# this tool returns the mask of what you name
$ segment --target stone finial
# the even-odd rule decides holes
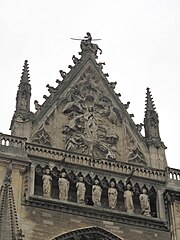
[[[151,92],[149,88],[147,88],[146,99],[146,111],[155,111],[156,110],[154,102],[152,96]]]
[[[25,60],[24,63],[22,74],[21,78],[21,82],[28,83],[29,83],[30,80],[29,77],[30,79],[29,74],[29,69],[28,60]]]

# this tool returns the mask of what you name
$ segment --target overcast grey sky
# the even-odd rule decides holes
[[[32,85],[31,110],[34,111],[33,103],[36,98],[42,104],[44,94],[48,94],[45,84],[56,86],[55,79],[60,78],[59,73],[60,68],[68,72],[67,66],[73,63],[71,59],[73,54],[77,56],[80,49],[78,41],[69,40],[73,37],[84,37],[87,31],[91,32],[94,38],[102,38],[98,43],[104,52],[98,60],[107,62],[104,71],[109,73],[109,81],[118,81],[116,91],[122,94],[121,100],[125,103],[131,101],[129,113],[134,113],[134,119],[135,123],[143,122],[144,114],[146,88],[150,87],[159,116],[161,137],[167,147],[166,153],[169,166],[180,169],[179,143],[180,133],[180,111],[179,107],[180,97],[180,0],[90,0],[33,0],[29,1],[21,0],[0,0],[0,81],[1,85],[0,104],[0,132],[9,134],[9,128],[15,107],[15,101],[17,89],[20,79],[23,65],[25,58],[29,61],[31,85]]]

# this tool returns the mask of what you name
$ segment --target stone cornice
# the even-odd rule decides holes
[[[40,208],[47,209],[54,211],[59,212],[76,215],[80,216],[84,216],[101,220],[113,221],[113,222],[144,227],[152,229],[155,229],[163,231],[168,231],[168,227],[166,222],[160,219],[156,218],[143,216],[134,214],[132,215],[114,210],[112,210],[101,208],[95,208],[91,206],[85,205],[69,202],[63,202],[59,200],[52,199],[48,199],[40,196],[35,195],[31,196],[30,196],[28,200],[22,204],[29,206]]]

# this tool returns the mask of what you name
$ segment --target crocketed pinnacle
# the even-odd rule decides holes
[[[23,239],[22,233],[20,237],[19,233],[22,231],[19,229],[17,215],[14,197],[13,190],[11,184],[12,178],[11,180],[12,168],[12,162],[10,162],[7,168],[6,173],[3,184],[1,187],[0,192],[0,239],[7,240],[16,240]]]
[[[22,74],[21,78],[21,82],[26,83],[28,83],[30,80],[29,73],[29,69],[28,60],[25,60],[24,63]]]
[[[155,105],[153,99],[152,94],[151,96],[151,92],[149,88],[147,88],[146,97],[146,102],[145,111],[156,111]]]

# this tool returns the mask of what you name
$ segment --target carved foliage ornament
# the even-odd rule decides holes
[[[66,94],[66,103],[63,109],[63,113],[68,117],[68,121],[63,127],[63,133],[65,136],[65,146],[66,150],[73,151],[104,158],[115,159],[117,154],[117,143],[119,139],[118,135],[116,134],[117,124],[118,118],[116,113],[117,109],[113,106],[112,102],[99,88],[98,82],[89,69],[79,80]]]

